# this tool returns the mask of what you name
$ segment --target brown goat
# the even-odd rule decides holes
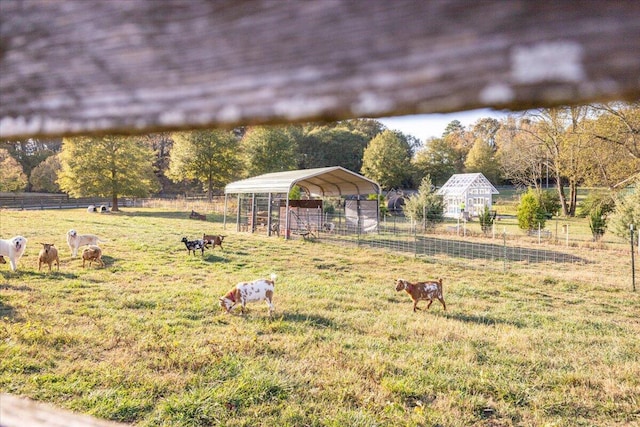
[[[44,264],[48,264],[50,273],[52,269],[52,264],[56,263],[58,272],[59,270],[59,258],[57,248],[54,247],[54,244],[42,243],[43,247],[39,252],[38,263],[38,271],[41,271],[41,266]]]
[[[221,235],[209,235],[203,234],[203,240],[204,244],[208,249],[208,245],[212,245],[212,249],[215,249],[215,246],[220,246],[221,249],[223,249],[222,245],[223,239],[224,241],[225,236]]]
[[[83,267],[85,267],[85,261],[89,261],[89,266],[91,266],[92,262],[95,261],[100,263],[103,268],[105,263],[101,260],[102,254],[101,248],[95,245],[91,245],[84,249],[82,253],[83,263]]]
[[[396,279],[396,291],[400,291],[405,290],[411,297],[414,303],[413,308],[414,313],[417,309],[417,303],[422,300],[429,301],[427,309],[429,309],[434,299],[438,299],[446,312],[446,305],[443,296],[442,280],[441,278],[436,281],[429,281],[412,283],[403,279]]]

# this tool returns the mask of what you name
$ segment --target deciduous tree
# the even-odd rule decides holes
[[[96,196],[103,197],[110,197],[112,201],[112,211],[119,211],[118,198],[122,196],[145,197],[159,188],[152,168],[153,154],[141,137],[135,137],[110,135],[108,136],[92,136],[65,138],[63,142],[60,160],[62,168],[58,177],[58,184],[62,190],[76,197]]]
[[[61,169],[61,163],[58,155],[52,155],[42,162],[32,170],[29,180],[30,180],[32,190],[38,192],[58,193],[61,190],[57,182],[58,175]]]
[[[396,133],[386,130],[371,140],[364,153],[363,160],[362,173],[369,178],[379,183],[383,189],[400,188],[409,183],[412,176],[411,161],[408,148],[403,140]]]
[[[300,129],[294,126],[290,127],[276,126],[249,127],[242,139],[241,144],[245,162],[246,173],[250,176],[254,176],[272,172],[295,170],[298,164],[297,149],[297,140],[301,137],[300,133]]]
[[[12,192],[24,190],[27,184],[27,176],[24,174],[23,169],[19,162],[5,149],[0,149],[0,192]]]
[[[172,134],[173,146],[168,170],[165,174],[175,182],[188,179],[200,182],[211,200],[215,188],[222,187],[241,175],[242,167],[239,152],[239,144],[235,136],[232,132],[224,130],[193,130],[195,131],[180,132]]]

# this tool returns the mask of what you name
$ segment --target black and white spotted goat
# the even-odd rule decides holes
[[[204,249],[207,247],[205,241],[201,239],[193,240],[188,240],[187,237],[183,237],[181,240],[185,245],[188,251],[188,255],[189,253],[190,255],[192,250],[194,256],[196,250],[200,250],[201,251],[201,255],[204,255]]]

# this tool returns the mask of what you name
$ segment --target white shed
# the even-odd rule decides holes
[[[500,194],[497,190],[485,176],[481,173],[470,173],[466,174],[455,174],[436,192],[444,197],[445,209],[444,216],[450,218],[456,218],[478,216],[486,206],[491,210],[492,204],[492,194]]]

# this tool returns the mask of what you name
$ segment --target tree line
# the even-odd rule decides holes
[[[327,123],[310,123],[281,126],[255,126],[232,129],[208,129],[134,136],[88,136],[50,140],[0,141],[0,191],[65,192],[72,196],[92,196],[111,197],[117,210],[117,196],[144,196],[152,194],[175,194],[204,191],[210,196],[222,190],[226,184],[235,180],[270,172],[331,166],[341,166],[375,180],[385,189],[400,188],[417,189],[427,175],[434,186],[441,186],[454,173],[481,172],[494,184],[511,184],[543,194],[545,189],[552,188],[559,213],[573,217],[577,212],[577,191],[580,186],[601,187],[611,190],[620,189],[640,171],[640,103],[614,103],[532,110],[509,115],[503,120],[484,118],[465,128],[457,119],[449,123],[442,136],[420,141],[413,136],[389,129],[375,119],[358,119]]]

